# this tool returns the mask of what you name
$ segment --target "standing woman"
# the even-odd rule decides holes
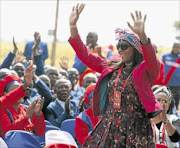
[[[75,51],[79,59],[90,68],[102,74],[101,75],[96,85],[93,96],[93,111],[95,116],[103,115],[101,120],[83,144],[83,147],[118,147],[116,148],[125,147],[133,148],[132,147],[154,148],[155,144],[153,138],[153,134],[150,119],[158,115],[162,111],[162,107],[155,98],[151,88],[159,73],[160,68],[160,64],[157,58],[153,47],[152,47],[150,39],[145,35],[144,24],[146,19],[146,15],[142,21],[141,11],[136,11],[136,17],[131,13],[134,24],[134,26],[128,25],[133,32],[127,30],[117,29],[115,30],[117,42],[117,48],[121,61],[115,60],[108,61],[92,54],[81,41],[76,24],[83,9],[85,4],[78,5],[73,8],[69,18],[71,36],[69,42]]]
[[[179,145],[178,141],[180,141],[180,118],[173,114],[173,108],[175,107],[175,103],[171,93],[167,87],[166,86],[162,86],[156,85],[152,87],[152,89],[158,101],[162,106],[163,107],[163,111],[157,116],[154,118],[153,119],[153,123],[152,123],[155,140],[156,143],[159,144],[163,144],[171,148],[179,147]]]

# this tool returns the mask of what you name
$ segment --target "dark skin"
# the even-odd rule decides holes
[[[21,77],[24,75],[25,69],[23,65],[19,63],[17,63],[17,64],[13,66],[13,70],[15,70],[20,78]]]
[[[75,90],[75,87],[77,84],[79,77],[79,73],[76,69],[72,68],[68,70],[69,78],[69,79],[71,82],[72,86],[72,90],[76,91]]]
[[[178,43],[174,43],[172,48],[172,52],[174,56],[178,56],[178,55],[180,52],[180,44]]]
[[[57,94],[57,98],[62,101],[64,102],[69,98],[71,89],[70,84],[66,82],[62,82],[58,83],[56,87],[55,92]]]

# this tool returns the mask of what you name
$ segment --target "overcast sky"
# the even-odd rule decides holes
[[[114,37],[115,39],[114,31],[116,27],[127,28],[127,20],[132,24],[132,20],[130,16],[130,12],[134,12],[136,10],[140,10],[143,14],[147,13],[146,27],[146,31],[147,35],[156,45],[161,46],[171,47],[174,40],[175,40],[176,32],[173,26],[175,21],[180,20],[180,0],[175,0],[163,1],[161,0],[157,1],[153,0],[149,1],[137,1],[135,0],[131,1],[127,0],[111,1],[105,1],[101,0],[97,1],[87,0],[83,1],[86,5],[81,15],[77,25],[81,36],[84,41],[85,41],[86,36],[89,31],[97,32],[99,36],[99,44],[115,44]],[[48,30],[53,30],[55,22],[56,0],[25,0],[27,1],[19,0],[0,0],[0,36],[1,40],[11,41],[14,35],[17,42],[24,41],[33,40],[33,35],[34,31],[40,31],[43,41],[52,42],[54,37],[48,35]],[[69,15],[71,11],[73,5],[77,5],[77,2],[81,3],[81,1],[70,1],[60,0],[59,5],[58,29],[57,34],[57,39],[66,43],[70,35],[69,28]]]

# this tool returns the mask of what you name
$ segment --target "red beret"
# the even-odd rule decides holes
[[[3,96],[5,86],[9,83],[13,81],[17,81],[21,83],[21,81],[19,77],[15,75],[9,75],[7,76],[0,81],[0,97]]]

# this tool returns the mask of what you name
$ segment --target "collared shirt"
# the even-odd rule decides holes
[[[65,102],[62,101],[57,98],[58,103],[61,105],[64,110],[65,110]]]

